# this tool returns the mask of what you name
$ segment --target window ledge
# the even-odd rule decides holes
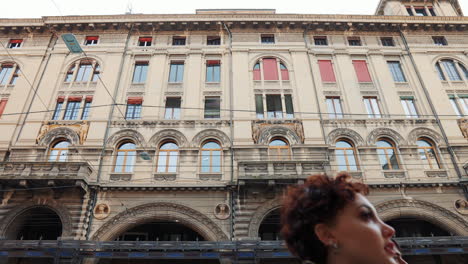
[[[405,178],[406,174],[407,173],[403,170],[384,170],[383,173],[385,178]]]
[[[432,169],[430,170],[426,170],[424,171],[427,177],[433,178],[436,177],[441,177],[445,178],[448,177],[447,171],[444,169]]]
[[[175,181],[177,177],[177,173],[167,173],[157,172],[153,174],[154,180],[159,181]]]
[[[203,181],[220,181],[222,178],[222,174],[220,173],[199,173],[198,176],[199,179]]]
[[[127,173],[114,172],[110,173],[110,180],[113,181],[130,181],[132,179],[133,173]]]

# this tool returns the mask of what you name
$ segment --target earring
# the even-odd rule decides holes
[[[332,243],[331,241],[330,246],[333,250],[334,254],[338,254],[339,252],[339,246],[337,242],[335,241],[333,242]]]

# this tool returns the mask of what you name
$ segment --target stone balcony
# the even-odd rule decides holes
[[[2,186],[17,186],[30,187],[72,185],[82,185],[83,189],[89,183],[90,177],[93,171],[88,163],[84,162],[0,162],[0,181]]]
[[[286,160],[282,161],[276,160],[272,160],[268,161],[242,161],[238,162],[239,180],[293,180],[304,179],[313,174],[321,173],[325,173],[325,161],[290,161]]]

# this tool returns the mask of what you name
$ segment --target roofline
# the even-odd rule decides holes
[[[457,12],[462,16],[464,16],[463,12],[458,0],[444,0],[451,2],[454,6]],[[385,3],[390,0],[380,0],[380,1],[377,7],[375,13],[374,11],[374,15],[379,15],[379,12],[382,11],[383,11],[383,7],[384,3]],[[445,1],[443,0],[432,0],[435,1]]]

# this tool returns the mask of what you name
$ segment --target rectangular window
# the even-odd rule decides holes
[[[428,15],[424,7],[416,7],[414,8],[415,14],[415,16],[428,16]]]
[[[383,46],[395,46],[394,42],[392,37],[382,37],[380,38],[382,45]]]
[[[139,119],[141,118],[141,114],[142,102],[143,101],[141,97],[129,97],[127,101],[126,118],[127,119]]]
[[[170,69],[169,82],[174,83],[179,83],[183,81],[184,69],[184,62],[172,62],[170,65]]]
[[[459,95],[456,97],[453,95],[449,95],[449,99],[455,112],[458,117],[462,117],[466,115],[468,115],[468,95]]]
[[[22,44],[23,40],[21,39],[11,39],[9,42],[8,48],[12,49],[16,48],[20,48]]]
[[[218,36],[208,36],[207,39],[207,45],[220,45],[221,43],[221,38]]]
[[[182,36],[174,36],[173,38],[172,45],[175,46],[182,46],[186,45],[186,37]]]
[[[134,71],[132,83],[144,83],[146,82],[148,67],[148,62],[146,61],[136,61]]]
[[[366,109],[368,113],[368,117],[371,118],[381,118],[381,113],[378,104],[377,98],[375,97],[365,97],[363,98]]]
[[[63,106],[65,97],[63,96],[59,96],[57,100],[57,102],[55,110],[53,116],[52,120],[60,120],[61,110]]]
[[[281,95],[266,95],[267,113],[267,118],[283,118],[283,111],[282,104]]]
[[[2,98],[0,101],[0,117],[1,117],[3,113],[7,103],[8,99],[6,98]]]
[[[220,81],[220,61],[218,60],[208,60],[206,64],[207,69],[206,70],[206,82],[212,82],[219,83]]]
[[[314,44],[317,46],[327,46],[328,44],[327,37],[325,36],[314,36]]]
[[[348,42],[349,46],[362,46],[361,40],[360,37],[348,37]]]
[[[293,107],[292,96],[288,94],[286,95],[284,95],[285,104],[286,112],[286,118],[292,119],[293,117],[294,119],[294,109]]]
[[[274,44],[275,42],[275,38],[273,34],[261,34],[261,43],[264,44]]]
[[[265,118],[264,117],[264,110],[263,97],[264,96],[256,94],[258,95],[255,95],[255,99],[256,113],[256,118],[261,119]]]
[[[407,118],[417,118],[419,117],[415,106],[414,99],[412,96],[402,96],[401,98],[400,96],[401,103],[405,112]]]
[[[448,43],[445,37],[443,36],[432,36],[434,44],[440,46],[444,46],[448,45]]]
[[[98,43],[98,41],[99,37],[97,36],[86,36],[85,41],[85,43],[84,44],[88,46],[91,45],[97,45]]]
[[[88,81],[93,70],[93,68],[92,64],[80,64],[76,76],[75,81],[78,82],[84,82]]]
[[[86,96],[85,100],[85,104],[83,110],[81,119],[83,120],[87,120],[89,118],[89,114],[92,101],[93,97],[94,96]]]
[[[276,59],[263,59],[263,68],[264,80],[279,80],[278,68],[277,61]]]
[[[205,119],[216,118],[220,118],[220,97],[205,97],[205,106],[204,117]]]
[[[13,70],[13,65],[7,65],[3,64],[5,65],[1,65],[0,70],[0,85],[6,85],[9,81],[11,74]]]
[[[323,82],[336,82],[336,80],[333,68],[332,61],[330,60],[319,60],[318,62],[320,70],[321,76]]]
[[[180,97],[169,97],[166,99],[165,112],[165,119],[180,119],[180,115],[181,99]]]
[[[138,44],[138,46],[147,47],[152,45],[152,37],[139,37]]]
[[[64,118],[62,119],[67,120],[74,120],[78,119],[78,114],[80,109],[81,101],[81,97],[76,98],[69,97],[65,111]]]
[[[343,118],[343,114],[340,97],[326,97],[327,109],[328,113],[330,118]]]
[[[399,61],[387,61],[387,63],[393,78],[395,82],[407,82]]]
[[[357,75],[358,82],[372,82],[372,80],[370,74],[368,70],[367,63],[365,60],[353,60],[353,65],[355,69],[355,71]]]
[[[456,68],[455,63],[453,60],[442,60],[441,62],[449,79],[452,81],[462,81],[462,79]]]

